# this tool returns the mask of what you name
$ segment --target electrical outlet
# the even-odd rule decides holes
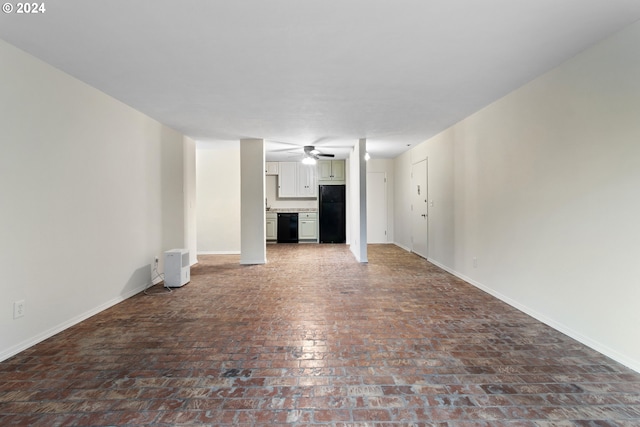
[[[159,261],[159,259],[157,255],[154,260],[156,266],[158,265]]]
[[[25,312],[25,300],[21,300],[19,301],[14,302],[14,319],[16,319],[24,316]]]
[[[478,267],[478,261],[476,257],[473,257],[473,267],[476,268]]]

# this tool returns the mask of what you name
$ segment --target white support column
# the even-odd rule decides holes
[[[240,264],[266,264],[266,247],[265,224],[266,220],[265,201],[265,181],[264,164],[265,160],[264,141],[260,139],[241,139],[240,144],[241,172],[241,255]]]
[[[359,223],[360,247],[360,262],[368,262],[367,241],[367,215],[366,211],[367,201],[366,197],[367,177],[367,163],[365,158],[366,150],[366,139],[360,139],[358,143],[358,160],[359,168],[358,172],[359,176],[359,196],[360,200],[359,205],[359,213],[360,219]]]
[[[185,136],[183,139],[183,170],[184,178],[183,182],[184,202],[184,216],[185,220],[184,229],[184,238],[185,242],[183,247],[189,249],[190,259],[190,264],[193,265],[197,263],[197,230],[196,187],[196,144],[194,140]]]
[[[350,191],[350,212],[349,217],[351,233],[350,248],[356,259],[360,262],[368,262],[367,247],[366,185],[366,161],[364,157],[366,152],[366,139],[360,139],[354,148],[350,156],[350,181],[349,185]]]

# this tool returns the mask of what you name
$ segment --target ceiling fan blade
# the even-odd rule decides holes
[[[328,154],[318,153],[317,156],[320,157],[327,157],[332,158],[336,156],[333,154]]]
[[[297,151],[291,148],[283,148],[281,149],[277,149],[269,150],[269,152],[273,153],[290,152],[295,152]]]

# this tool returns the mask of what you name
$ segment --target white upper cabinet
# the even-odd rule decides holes
[[[309,165],[305,165],[299,162],[279,162],[278,189],[278,197],[283,198],[313,198],[317,197],[317,179],[315,166]]]
[[[298,193],[300,197],[317,197],[318,191],[317,185],[316,170],[316,165],[305,165],[301,163],[298,163]]]
[[[285,198],[299,197],[298,194],[298,183],[297,185],[298,177],[297,162],[279,162],[278,189],[278,197]]]
[[[333,160],[331,161],[332,165],[332,180],[336,181],[340,181],[344,182],[345,180],[345,161],[343,160]]]
[[[318,180],[321,181],[331,180],[332,170],[332,161],[330,160],[320,160],[317,164]]]
[[[265,162],[265,174],[268,175],[276,175],[276,177],[279,173],[279,163],[277,162]]]
[[[345,184],[345,160],[320,160],[317,165],[318,173],[318,180],[320,184]]]

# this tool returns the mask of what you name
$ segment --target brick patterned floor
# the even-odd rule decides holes
[[[640,374],[633,372],[493,298],[410,253],[392,245],[371,245],[368,264],[358,264],[344,245],[269,245],[267,265],[240,266],[238,256],[200,256],[200,263],[192,269],[192,283],[169,294],[159,285],[122,303],[0,364],[0,425],[58,426],[195,425],[240,426],[514,426],[640,426]]]

